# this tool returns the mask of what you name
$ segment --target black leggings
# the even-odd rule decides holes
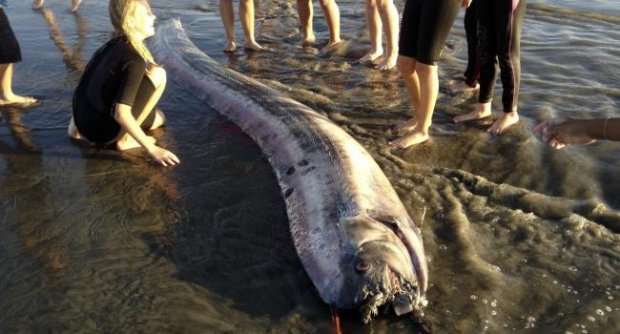
[[[520,68],[520,44],[521,28],[526,6],[526,0],[476,0],[478,19],[478,38],[480,69],[480,84],[479,103],[486,103],[492,100],[493,93],[497,72],[496,65],[499,61],[500,73],[503,90],[502,100],[504,112],[512,112],[517,106],[521,73]]]
[[[476,5],[472,2],[470,6],[466,10],[464,18],[464,27],[466,32],[467,48],[468,56],[466,69],[464,73],[465,83],[471,87],[475,87],[479,77],[480,71],[477,50],[478,46],[477,29],[478,22]]]

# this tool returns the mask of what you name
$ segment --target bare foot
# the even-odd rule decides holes
[[[35,0],[32,5],[33,10],[34,9],[38,9],[42,8],[44,1],[45,0]]]
[[[83,139],[83,137],[79,132],[79,131],[75,125],[73,117],[72,117],[69,124],[67,132],[68,132],[68,136],[74,139],[79,140]]]
[[[405,135],[389,143],[393,148],[400,149],[406,148],[410,146],[420,144],[426,142],[430,138],[428,132],[425,132],[416,130]]]
[[[236,49],[236,43],[233,41],[228,41],[227,45],[226,46],[223,50],[224,52],[231,53],[235,51]]]
[[[246,42],[244,45],[244,49],[254,51],[261,51],[266,50],[266,49],[255,41],[251,42]]]
[[[359,63],[363,64],[368,63],[372,63],[380,57],[382,56],[383,52],[382,48],[380,48],[376,50],[371,50],[358,60]]]
[[[478,83],[473,87],[468,85],[465,81],[459,81],[459,82],[449,87],[451,92],[454,93],[472,93],[480,89],[478,88],[480,87]]]
[[[132,136],[128,134],[124,134],[116,143],[116,146],[117,150],[122,151],[142,147],[142,145],[135,140]],[[150,136],[145,136],[147,137],[147,141],[153,144],[155,144],[156,140],[154,137]]]
[[[315,43],[316,39],[314,34],[304,37],[300,43],[300,45],[304,47],[308,46],[312,46]]]
[[[414,131],[416,129],[417,125],[417,121],[413,118],[409,119],[409,120],[401,122],[394,126],[392,130],[397,133],[410,132]]]
[[[486,103],[480,103],[476,104],[475,110],[469,113],[457,116],[452,119],[456,123],[473,120],[483,119],[492,115],[491,108],[491,102]]]
[[[398,54],[394,54],[384,58],[383,61],[376,66],[376,69],[383,71],[387,71],[392,69],[395,68],[397,62]]]
[[[322,54],[327,54],[332,53],[336,51],[343,45],[344,45],[344,41],[340,40],[338,40],[334,42],[331,42],[321,49],[320,52]]]
[[[519,122],[519,117],[517,111],[511,112],[504,112],[487,131],[488,132],[495,135],[501,135],[509,128],[513,125]]]
[[[9,96],[5,96],[5,98],[4,99],[0,99],[0,106],[26,107],[31,106],[38,102],[36,98],[28,96],[22,96],[13,94]]]

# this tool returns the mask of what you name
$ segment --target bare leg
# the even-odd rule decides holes
[[[426,65],[418,62],[414,64],[414,72],[418,73],[420,92],[420,108],[415,112],[418,120],[416,128],[411,132],[399,138],[391,143],[395,148],[404,148],[425,142],[429,139],[429,131],[432,121],[432,117],[439,89],[438,78],[438,67],[435,65]]]
[[[314,44],[315,40],[315,36],[313,30],[313,8],[311,0],[297,0],[297,10],[301,28],[302,38],[301,45],[310,45]]]
[[[72,0],[72,5],[71,10],[72,12],[76,12],[78,9],[82,1],[83,0]]]
[[[453,121],[456,123],[473,120],[481,119],[489,117],[492,115],[491,105],[491,101],[484,103],[477,103],[475,108],[472,112],[454,117]]]
[[[34,0],[32,6],[33,9],[38,9],[42,8],[43,5],[45,0]]]
[[[328,44],[323,48],[321,50],[322,53],[330,53],[336,50],[342,41],[340,37],[340,14],[338,6],[334,0],[320,0],[320,4],[324,13],[327,23],[329,31],[330,36]]]
[[[25,107],[26,106],[31,105],[37,102],[36,98],[32,97],[16,95],[12,89],[12,82],[14,63],[4,64],[0,64],[0,106],[5,105],[13,105]]]
[[[155,90],[149,98],[144,107],[140,112],[136,120],[136,121],[140,126],[144,121],[149,113],[155,106],[161,97],[165,88],[167,80],[166,72],[160,67],[155,67],[149,70],[147,74],[155,86]],[[142,147],[132,136],[127,133],[122,133],[118,138],[116,142],[116,146],[119,151]],[[165,119],[164,114],[158,110],[156,112],[156,117],[154,123],[151,127],[151,130],[161,126],[165,123]],[[149,140],[155,143],[155,137],[147,136]]]
[[[223,51],[226,52],[234,52],[236,49],[235,37],[234,28],[234,11],[233,7],[232,0],[219,0],[219,8],[220,14],[225,31],[226,36],[228,40],[226,46]]]
[[[399,132],[412,132],[416,127],[419,119],[418,110],[420,110],[420,102],[421,98],[419,77],[416,71],[416,61],[412,58],[403,56],[399,56],[397,65],[409,93],[414,111],[414,117],[404,122],[399,123],[394,127],[394,131]]]
[[[366,0],[366,12],[369,36],[371,44],[370,50],[361,58],[359,60],[360,63],[372,62],[378,58],[383,54],[382,40],[381,33],[382,27],[381,18],[379,14],[379,10],[377,6],[376,0]]]
[[[255,41],[254,30],[255,13],[254,6],[254,0],[240,0],[240,19],[244,32],[244,48],[259,51],[265,49]]]
[[[399,32],[398,34],[399,24],[398,20],[399,14],[392,0],[379,0],[379,12],[385,32],[386,38],[386,52],[383,61],[377,65],[377,69],[382,70],[390,70],[396,66],[398,55],[398,42]]]

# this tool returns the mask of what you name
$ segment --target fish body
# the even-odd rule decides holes
[[[236,124],[258,144],[273,167],[285,201],[294,245],[305,269],[323,300],[332,307],[343,309],[359,309],[365,322],[369,322],[383,304],[391,304],[398,315],[418,310],[426,304],[425,294],[428,283],[427,267],[420,230],[413,222],[389,181],[369,153],[353,138],[323,115],[255,80],[222,66],[193,45],[177,20],[171,20],[159,26],[156,34],[150,43],[150,48],[157,60],[165,66],[169,76],[201,100]]]

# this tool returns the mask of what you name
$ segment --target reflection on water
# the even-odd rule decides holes
[[[67,45],[64,37],[56,22],[55,14],[50,10],[46,8],[42,8],[40,11],[42,16],[49,27],[50,33],[50,37],[61,53],[69,71],[83,72],[85,65],[83,59],[83,50],[87,40],[87,21],[81,14],[73,13],[78,38],[73,48],[71,48]]]
[[[472,109],[474,98],[452,94],[444,88],[460,74],[465,65],[465,41],[460,16],[444,51],[440,71],[441,89],[430,142],[404,151],[391,151],[386,143],[392,138],[391,127],[411,114],[411,105],[397,72],[381,73],[355,62],[369,46],[363,18],[364,2],[339,0],[345,46],[336,56],[321,56],[315,47],[300,48],[295,5],[281,0],[262,1],[257,8],[257,40],[274,51],[264,54],[240,50],[231,55],[221,53],[225,40],[215,1],[182,0],[175,2],[152,0],[159,20],[179,16],[196,45],[222,63],[302,101],[340,125],[371,152],[397,190],[412,217],[420,221],[429,262],[430,284],[425,320],[437,333],[524,332],[619,333],[620,329],[619,241],[620,175],[618,143],[603,143],[553,152],[531,136],[531,125],[551,116],[588,117],[619,116],[620,86],[618,15],[603,10],[609,1],[580,2],[532,1],[526,15],[522,43],[521,123],[503,137],[490,137],[481,124],[451,124],[452,116]],[[173,77],[161,105],[170,119],[167,128],[154,133],[159,142],[177,152],[184,163],[170,170],[151,165],[140,151],[121,153],[72,142],[66,136],[72,92],[89,57],[110,35],[106,2],[84,2],[77,15],[66,11],[66,4],[50,2],[42,11],[31,11],[27,3],[13,3],[7,10],[25,57],[16,70],[16,90],[44,97],[41,105],[26,111],[12,108],[0,108],[0,332],[303,332],[331,332],[330,309],[322,303],[298,260],[290,237],[284,205],[272,170],[254,143],[234,126],[175,86]],[[409,319],[384,315],[364,328],[354,313],[341,313],[344,332],[411,333],[418,327]],[[319,47],[327,38],[327,29],[320,10],[315,11]]]

